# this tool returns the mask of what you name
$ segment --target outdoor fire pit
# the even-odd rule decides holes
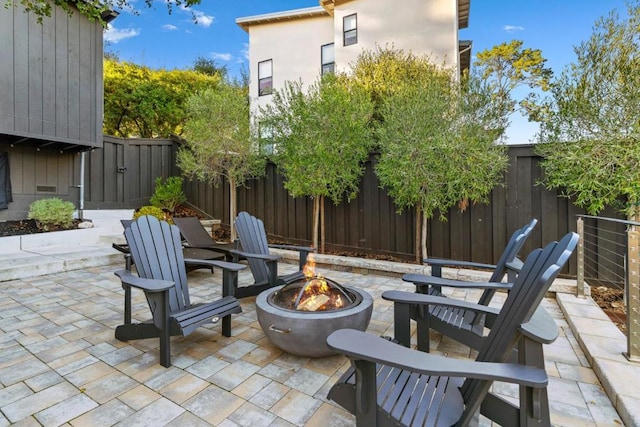
[[[369,323],[373,307],[372,297],[366,292],[350,287],[345,287],[329,279],[317,276],[314,274],[287,285],[266,290],[259,294],[256,300],[257,318],[264,332],[271,342],[280,348],[292,354],[308,357],[322,357],[336,353],[326,345],[326,339],[333,331],[344,328],[350,328],[364,331]]]

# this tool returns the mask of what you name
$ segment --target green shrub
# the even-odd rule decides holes
[[[150,199],[151,205],[156,207],[173,213],[178,205],[186,201],[186,197],[182,189],[183,177],[168,177],[164,184],[162,177],[158,177],[155,182],[155,186],[154,193]]]
[[[35,220],[39,228],[48,231],[53,227],[69,228],[73,223],[73,213],[75,210],[73,203],[56,198],[47,198],[34,201],[29,207],[28,218]]]
[[[168,221],[169,223],[173,223],[172,220],[168,219],[166,213],[161,209],[157,207],[153,206],[144,206],[135,211],[132,219],[135,220],[142,216],[149,215],[153,216],[162,221]]]

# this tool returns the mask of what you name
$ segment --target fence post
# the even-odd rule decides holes
[[[584,221],[582,217],[578,217],[577,222],[577,232],[579,236],[579,240],[577,250],[577,280],[576,296],[583,297],[584,295],[584,260]]]
[[[627,339],[628,343],[627,348],[628,353],[624,355],[631,361],[640,362],[640,256],[639,252],[640,234],[637,225],[630,225],[627,232],[627,273],[625,290],[626,294],[627,307]]]

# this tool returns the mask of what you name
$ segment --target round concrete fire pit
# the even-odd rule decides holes
[[[368,293],[349,287],[340,287],[350,301],[346,307],[333,310],[317,311],[302,311],[278,306],[276,302],[280,299],[280,292],[286,287],[280,286],[263,291],[256,299],[256,308],[258,321],[269,340],[278,347],[292,354],[308,357],[322,357],[335,354],[326,344],[326,339],[333,331],[344,328],[358,329],[362,331],[366,330],[371,317],[373,306],[373,299]]]

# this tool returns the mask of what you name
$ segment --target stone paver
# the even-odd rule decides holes
[[[0,282],[0,425],[65,425],[78,426],[110,425],[205,426],[355,426],[353,416],[326,399],[327,392],[348,364],[347,359],[339,355],[316,359],[293,356],[271,345],[256,320],[253,297],[242,300],[243,313],[233,318],[233,337],[220,336],[220,324],[210,324],[188,337],[172,337],[172,367],[168,369],[159,366],[158,339],[123,342],[116,341],[112,331],[122,320],[122,287],[112,272],[122,267],[118,264]],[[579,320],[568,321],[553,298],[542,302],[560,326],[560,338],[545,348],[546,367],[550,377],[549,391],[553,424],[559,426],[592,426],[622,425],[620,414],[632,420],[638,416],[632,381],[620,388],[614,405],[608,397],[623,371],[619,347],[606,336],[609,330],[593,307],[577,305],[569,308]],[[374,311],[369,331],[376,334],[392,335],[393,305],[379,297],[387,289],[413,289],[398,278],[371,274],[368,260],[362,267],[362,275],[351,272],[323,269],[322,273],[346,285],[364,288],[374,297]],[[201,270],[188,274],[193,302],[214,299],[220,296],[220,275]],[[474,356],[467,348],[434,333],[431,338],[435,353],[458,357]],[[141,321],[149,318],[143,293],[133,293],[133,317]],[[494,390],[510,400],[518,390],[509,384],[494,384]],[[569,326],[573,323],[584,328],[590,320],[595,322],[590,335],[579,338]],[[582,352],[584,341],[602,344],[595,354]],[[477,295],[451,291],[451,296],[473,300]],[[243,283],[251,280],[249,271],[243,271],[240,278]],[[279,269],[284,274],[295,267],[284,263]],[[485,419],[480,425],[492,425]],[[599,375],[603,371],[604,384]]]

